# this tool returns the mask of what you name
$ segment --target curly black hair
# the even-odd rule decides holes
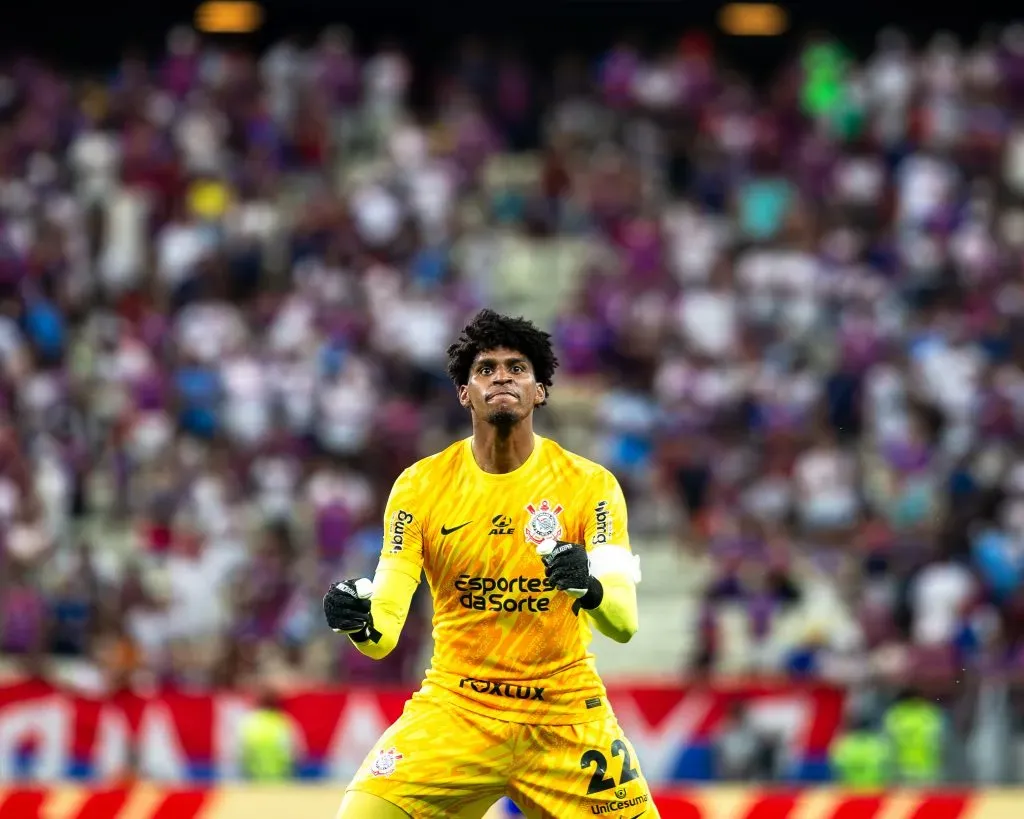
[[[482,352],[502,347],[518,352],[530,361],[537,382],[544,385],[547,394],[550,390],[554,373],[559,363],[552,349],[550,334],[537,328],[532,322],[522,317],[515,318],[502,315],[490,309],[482,309],[464,329],[456,341],[447,348],[447,373],[456,386],[462,386],[468,383],[473,360]]]

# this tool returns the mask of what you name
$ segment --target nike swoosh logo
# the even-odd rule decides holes
[[[646,809],[630,818],[632,819],[637,819],[647,812]]]
[[[440,531],[442,536],[446,536],[466,526],[470,525],[472,521],[467,522],[451,528],[447,528],[442,526]]]

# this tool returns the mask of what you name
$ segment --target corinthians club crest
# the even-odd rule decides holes
[[[377,757],[371,766],[370,771],[373,776],[389,776],[395,772],[399,760],[403,759],[403,755],[397,751],[394,747],[380,750]]]
[[[547,540],[558,540],[562,534],[562,526],[557,516],[564,510],[560,504],[551,505],[548,500],[542,500],[539,505],[527,504],[526,509],[531,516],[524,530],[527,540],[538,545]]]

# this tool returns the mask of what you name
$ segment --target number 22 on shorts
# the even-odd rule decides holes
[[[616,784],[622,786],[640,777],[640,773],[632,764],[630,752],[624,740],[616,738],[610,746],[611,757],[617,757],[622,756],[622,768],[618,783],[611,777],[607,776],[608,768],[608,761],[606,755],[601,751],[594,749],[588,750],[581,755],[580,765],[581,769],[586,770],[592,766],[596,768],[590,780],[587,792],[588,795],[596,794],[615,788]]]

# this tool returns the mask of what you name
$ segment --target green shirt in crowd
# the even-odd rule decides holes
[[[243,771],[247,779],[258,781],[280,781],[290,779],[293,773],[293,737],[291,721],[287,715],[277,711],[260,709],[251,713],[244,722],[242,728],[241,746]]]
[[[884,727],[892,746],[896,766],[902,781],[914,783],[933,783],[941,778],[943,766],[943,751],[944,717],[940,708],[927,700],[915,698],[898,702],[889,708],[884,719]]]
[[[830,760],[835,780],[846,787],[871,789],[884,787],[889,782],[890,764],[890,753],[889,744],[885,737],[876,732],[859,730],[841,735],[833,744],[830,753]]]

